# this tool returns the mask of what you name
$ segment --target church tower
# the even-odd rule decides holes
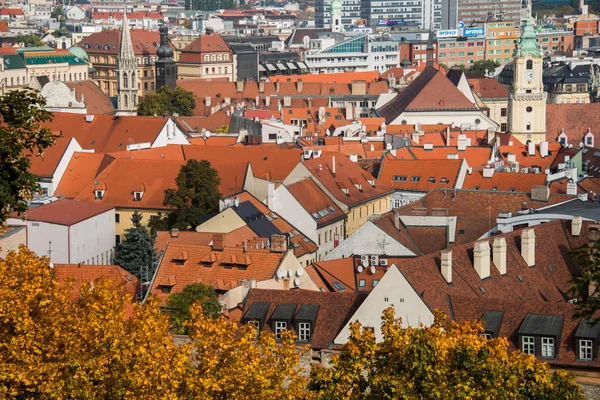
[[[168,28],[164,25],[159,28],[160,36],[160,46],[157,52],[158,59],[157,59],[155,64],[156,70],[156,90],[158,91],[161,87],[166,86],[173,91],[176,88],[177,72],[176,64],[173,60],[173,51],[169,45],[168,32]]]
[[[117,106],[117,111],[116,115],[137,115],[138,91],[137,85],[138,79],[138,74],[136,58],[133,49],[127,17],[125,8],[123,15],[123,19],[120,46],[120,51],[118,59],[118,66],[117,75],[118,83]]]
[[[547,94],[544,90],[543,81],[543,58],[537,43],[534,28],[529,14],[522,27],[522,32],[514,53],[514,69],[513,82],[509,91],[508,112],[508,131],[523,143],[531,141],[537,144],[546,140],[546,108]]]
[[[343,32],[344,28],[342,21],[342,4],[341,0],[332,0],[330,5],[331,9],[331,28],[332,32]]]

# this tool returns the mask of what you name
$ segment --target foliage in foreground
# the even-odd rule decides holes
[[[154,240],[146,227],[142,225],[142,214],[135,210],[131,217],[132,228],[126,229],[123,242],[117,245],[114,259],[111,261],[115,264],[121,267],[142,280],[142,282],[149,281],[154,274],[155,268],[158,261],[158,256],[154,247]]]
[[[177,114],[181,116],[192,116],[195,106],[195,101],[193,93],[179,87],[173,90],[169,89],[167,86],[163,86],[154,94],[147,94],[139,103],[137,113],[141,116],[155,116],[172,115]]]
[[[130,303],[132,298],[106,279],[83,284],[78,295],[72,295],[70,284],[59,285],[53,277],[46,258],[39,258],[22,246],[19,253],[10,252],[0,263],[0,399],[153,399],[159,397],[163,399],[367,399],[578,399],[583,398],[571,375],[564,372],[549,373],[548,365],[520,352],[507,353],[508,342],[504,339],[487,340],[480,335],[481,323],[448,323],[440,314],[432,327],[402,330],[391,309],[385,311],[383,325],[384,341],[376,344],[372,332],[362,330],[359,324],[352,324],[352,337],[330,369],[315,368],[309,378],[303,377],[298,367],[300,355],[291,332],[284,332],[279,344],[271,334],[263,333],[256,340],[254,327],[247,325],[240,329],[236,323],[206,315],[198,302],[190,308],[191,319],[185,323],[192,342],[176,346],[169,334],[169,318],[159,311],[158,302],[152,297],[143,305]]]
[[[211,286],[200,283],[192,283],[185,286],[181,292],[170,294],[167,299],[166,306],[171,317],[171,321],[172,329],[175,333],[184,334],[188,333],[186,327],[185,323],[191,319],[191,306],[195,303],[199,303],[202,307],[204,315],[213,318],[218,318],[221,314],[222,307],[218,299],[215,289]]]
[[[437,313],[435,323],[430,327],[401,329],[401,321],[395,318],[391,307],[384,312],[382,330],[385,340],[376,344],[374,334],[369,330],[362,330],[360,324],[354,323],[351,327],[351,338],[329,369],[315,368],[312,372],[310,388],[314,393],[314,398],[325,399],[562,399],[584,399],[572,375],[562,371],[550,373],[548,364],[537,362],[534,357],[518,351],[507,353],[508,341],[504,338],[489,340],[482,336],[482,322],[460,323],[446,321],[443,314]]]

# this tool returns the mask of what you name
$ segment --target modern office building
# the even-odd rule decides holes
[[[519,26],[522,14],[522,0],[457,0],[458,12],[458,20],[467,25],[474,23],[479,23],[493,21],[511,21],[515,23],[515,26]]]

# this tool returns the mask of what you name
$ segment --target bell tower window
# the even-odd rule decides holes
[[[527,60],[526,65],[526,69],[529,70],[533,69],[533,61],[531,60]]]

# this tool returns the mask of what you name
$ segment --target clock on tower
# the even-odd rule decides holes
[[[547,95],[543,87],[543,59],[535,37],[535,32],[531,22],[531,17],[528,17],[523,26],[521,35],[514,52],[514,69],[513,82],[509,91],[508,114],[508,131],[524,144],[531,140],[536,144],[546,140],[546,107]]]

